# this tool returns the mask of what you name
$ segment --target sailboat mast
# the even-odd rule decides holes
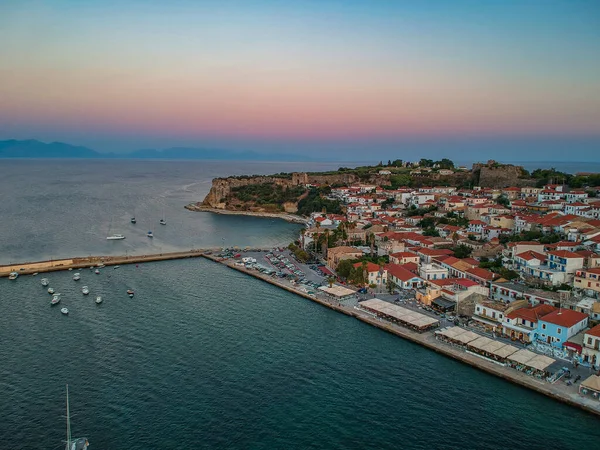
[[[71,450],[70,449],[71,445],[71,436],[70,421],[69,400],[68,383],[66,386],[67,399],[66,403],[67,417],[67,449]]]

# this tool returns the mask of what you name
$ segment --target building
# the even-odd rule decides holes
[[[347,246],[342,246],[338,247],[334,247],[327,250],[327,264],[332,270],[336,269],[340,261],[348,259],[357,259],[363,256],[362,251],[356,248]]]
[[[414,253],[410,252],[397,252],[389,255],[390,263],[402,265],[403,264],[410,263],[419,264],[420,259],[418,255]]]
[[[440,265],[433,263],[428,264],[422,264],[419,269],[419,276],[425,280],[432,280],[443,279],[448,278],[448,270]]]
[[[383,268],[378,265],[371,262],[366,262],[365,268],[367,275],[367,284],[371,285],[380,286],[387,284],[387,269]],[[353,265],[355,269],[362,267],[364,263],[358,262]]]
[[[576,288],[594,292],[596,296],[600,293],[600,268],[594,268],[590,269],[583,269],[576,271],[574,281],[574,287]]]
[[[589,319],[588,315],[583,313],[567,309],[558,309],[539,319],[537,330],[537,339],[558,348],[562,348],[564,343],[573,336],[587,327]]]
[[[566,297],[563,293],[530,288],[522,284],[507,282],[496,281],[491,283],[490,288],[490,299],[499,300],[507,302],[523,299],[527,300],[530,305],[534,306],[540,304],[549,304],[558,307],[562,301],[566,301]]]
[[[486,329],[486,331],[497,332],[495,331],[501,332],[503,323],[505,311],[511,306],[503,302],[485,301],[476,303],[475,308],[475,312],[472,318],[475,322]]]
[[[583,361],[589,363],[593,365],[598,365],[600,362],[600,325],[596,325],[596,326],[586,331],[584,335],[582,350],[581,354]]]
[[[403,289],[416,289],[421,287],[426,283],[423,279],[406,269],[402,266],[394,264],[388,264],[385,268],[387,269],[388,277],[398,288]]]
[[[538,320],[548,314],[556,310],[556,308],[547,304],[538,304],[540,305],[517,308],[506,313],[502,328],[502,334],[514,340],[518,340],[525,343],[531,343],[537,338]]]

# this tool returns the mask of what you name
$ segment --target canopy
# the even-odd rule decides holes
[[[600,376],[594,375],[592,375],[585,380],[581,382],[580,389],[583,388],[591,390],[598,392],[600,392]]]
[[[525,349],[521,349],[510,356],[508,359],[514,362],[521,364],[525,364],[536,356],[536,354],[530,351]]]
[[[543,355],[536,355],[532,360],[528,361],[526,365],[535,369],[540,370],[544,370],[549,366],[555,362],[555,360],[547,356]]]
[[[329,286],[320,286],[319,289],[327,293],[336,297],[344,297],[355,294],[355,290],[349,289],[339,285],[334,285],[330,288]]]
[[[379,299],[374,298],[359,303],[360,306],[392,318],[398,321],[415,327],[420,329],[438,324],[439,321],[429,316]]]

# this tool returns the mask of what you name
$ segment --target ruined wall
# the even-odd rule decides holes
[[[521,178],[524,169],[520,166],[509,165],[477,164],[473,164],[473,174],[475,183],[481,187],[500,188],[513,186],[518,187],[535,185],[535,181],[527,178]]]

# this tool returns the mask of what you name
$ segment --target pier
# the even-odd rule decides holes
[[[104,256],[98,256],[78,257],[67,259],[55,259],[43,261],[20,263],[0,266],[0,277],[7,277],[12,272],[16,272],[20,275],[86,268],[93,266],[102,265],[108,266],[132,264],[181,259],[202,257],[205,252],[219,251],[219,248],[206,248],[204,249],[193,249],[185,251],[162,253],[158,254],[138,255]]]

